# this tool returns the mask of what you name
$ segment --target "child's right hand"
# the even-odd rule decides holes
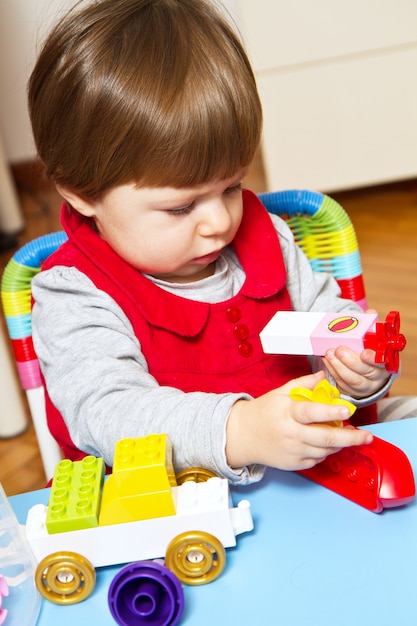
[[[300,470],[309,468],[324,460],[327,456],[347,447],[368,444],[372,441],[372,435],[369,431],[350,428],[340,428],[329,426],[326,422],[349,419],[349,411],[347,407],[313,402],[303,402],[292,400],[289,395],[290,390],[295,387],[313,388],[324,376],[322,371],[289,382],[283,386],[253,400],[239,400],[232,408],[226,428],[226,452],[228,463],[233,469],[253,464],[260,464],[286,470]]]

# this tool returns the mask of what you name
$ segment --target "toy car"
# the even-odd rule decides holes
[[[123,439],[116,444],[113,471],[104,483],[104,461],[91,455],[74,462],[63,460],[56,467],[48,506],[36,505],[29,510],[26,525],[26,536],[38,564],[35,576],[36,586],[45,598],[58,604],[69,604],[84,600],[94,589],[96,567],[121,563],[130,563],[115,578],[109,590],[109,607],[118,624],[176,624],[182,612],[183,600],[181,582],[194,585],[210,582],[219,576],[225,565],[225,548],[236,545],[236,535],[254,529],[250,505],[246,499],[233,508],[227,481],[199,468],[189,470],[175,477],[171,459],[171,446],[167,435],[150,435],[139,439]],[[165,557],[165,564],[143,560]]]

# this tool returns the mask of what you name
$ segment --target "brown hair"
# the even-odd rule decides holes
[[[252,69],[241,43],[233,28],[210,0],[97,0],[85,6],[81,1],[53,30],[43,47],[29,82],[29,107],[34,135],[40,157],[45,164],[48,178],[86,197],[95,197],[114,186],[131,182],[148,186],[190,186],[233,176],[241,167],[249,165],[260,139],[262,114]]]

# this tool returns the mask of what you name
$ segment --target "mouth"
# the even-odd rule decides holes
[[[197,264],[207,265],[212,263],[216,261],[217,260],[219,256],[221,251],[219,250],[203,256],[193,259],[193,262]]]

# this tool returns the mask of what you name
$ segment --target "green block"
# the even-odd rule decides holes
[[[105,470],[104,459],[88,456],[79,461],[64,460],[57,464],[53,479],[47,513],[46,525],[48,533],[52,534],[75,530],[79,530],[98,526],[98,522],[102,488]]]

